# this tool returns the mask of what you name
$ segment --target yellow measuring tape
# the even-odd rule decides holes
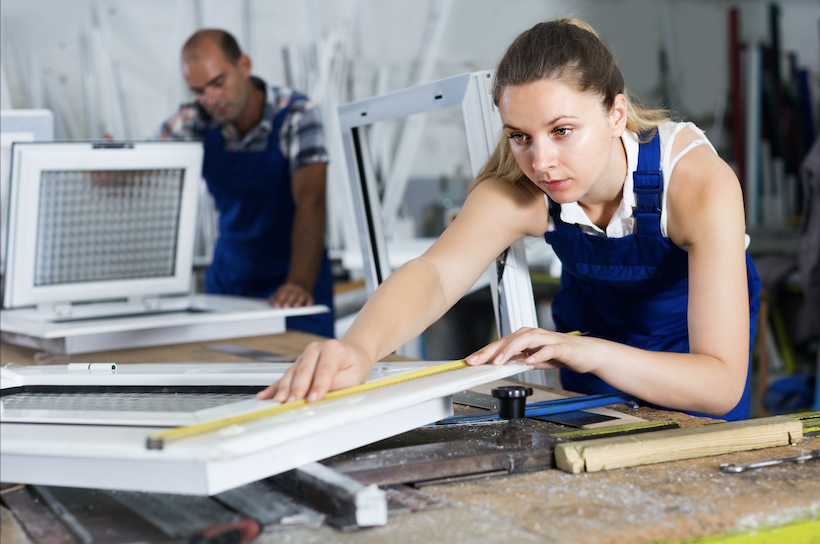
[[[291,402],[252,412],[199,424],[178,427],[152,434],[147,438],[146,447],[150,449],[162,449],[166,441],[214,431],[233,425],[246,423],[300,408],[309,405],[303,398],[302,400]],[[314,405],[399,383],[460,369],[469,366],[464,360],[459,360],[375,381],[330,392],[321,400],[310,404]]]

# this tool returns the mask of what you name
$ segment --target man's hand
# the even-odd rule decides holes
[[[269,298],[269,304],[275,308],[296,308],[306,306],[313,306],[314,300],[310,292],[301,286],[294,283],[283,283]]]

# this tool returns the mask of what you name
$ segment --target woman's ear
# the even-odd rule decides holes
[[[612,136],[619,139],[626,127],[628,115],[628,109],[625,94],[620,93],[614,97],[613,104],[609,114],[609,118],[612,129]]]

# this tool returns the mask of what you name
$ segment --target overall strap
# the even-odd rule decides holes
[[[637,169],[633,174],[634,192],[636,196],[637,206],[633,213],[637,224],[637,234],[642,235],[660,235],[660,220],[663,185],[663,176],[660,170],[660,138],[657,128],[653,138],[648,142],[640,144]],[[641,139],[647,134],[643,133]]]
[[[577,232],[577,225],[566,225],[561,219],[561,208],[560,204],[556,203],[545,194],[545,198],[548,204],[548,211],[553,221],[553,225],[556,232]]]

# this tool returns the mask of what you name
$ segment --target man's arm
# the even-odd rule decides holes
[[[195,103],[182,104],[179,109],[169,118],[163,122],[158,132],[154,135],[153,139],[158,140],[189,140],[201,138],[204,132],[205,121]]]
[[[273,307],[294,307],[309,306],[314,303],[312,294],[321,262],[324,240],[326,209],[326,163],[314,163],[298,169],[291,175],[291,186],[295,207],[291,240],[290,264],[286,282],[275,291],[268,300]]]

